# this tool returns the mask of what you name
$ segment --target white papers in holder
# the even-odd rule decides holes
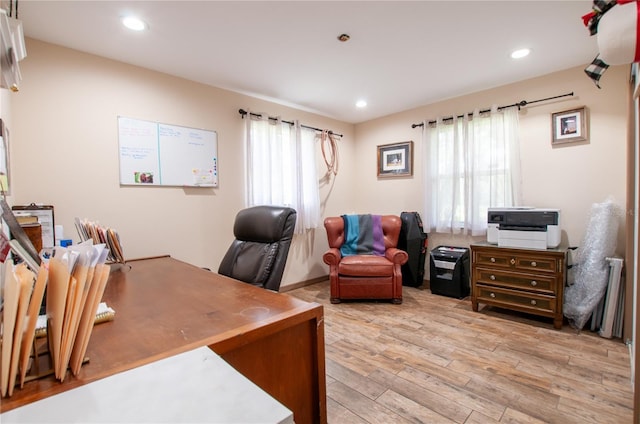
[[[15,238],[9,241],[12,251],[20,257],[32,271],[37,272],[39,268],[39,264],[35,260],[22,246]]]

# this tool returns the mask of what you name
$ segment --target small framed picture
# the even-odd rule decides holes
[[[413,171],[413,141],[407,141],[398,143],[382,145],[377,146],[377,158],[378,166],[377,177],[392,177],[411,176]]]
[[[552,145],[575,142],[584,142],[588,141],[588,123],[587,110],[584,106],[579,108],[555,113],[552,114]]]

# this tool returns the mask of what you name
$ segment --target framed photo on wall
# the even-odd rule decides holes
[[[576,142],[583,142],[588,141],[588,123],[587,110],[584,106],[579,108],[555,113],[552,114],[552,145]]]
[[[377,177],[392,177],[411,176],[413,171],[413,141],[407,141],[398,143],[382,145],[377,146],[377,158],[378,166]]]

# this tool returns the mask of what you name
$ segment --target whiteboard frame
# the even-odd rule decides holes
[[[126,186],[163,187],[218,187],[217,131],[134,118],[118,115],[119,178],[120,184]]]

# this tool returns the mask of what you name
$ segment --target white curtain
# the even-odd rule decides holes
[[[301,200],[299,204],[297,220],[300,232],[317,228],[321,225],[321,213],[320,204],[319,181],[316,165],[317,163],[315,142],[320,136],[316,131],[305,128],[301,128],[299,124],[296,122],[300,134],[298,138],[299,142],[299,158],[297,162],[297,172],[299,180],[298,187],[300,193],[299,197]]]
[[[245,146],[246,166],[246,206],[265,205],[275,205],[293,207],[297,212],[296,233],[301,234],[306,230],[318,227],[320,219],[320,205],[318,181],[316,170],[315,150],[314,141],[317,133],[300,126],[298,122],[293,125],[283,122],[279,119],[269,119],[266,114],[253,115],[249,113],[246,116],[246,142]]]
[[[498,111],[495,105],[489,114],[481,114],[476,110],[471,118],[467,114],[462,118],[455,117],[447,122],[439,118],[434,126],[424,121],[423,130],[425,177],[425,223],[431,231],[442,233],[467,234],[478,236],[486,234],[487,224],[487,208],[493,207],[519,206],[521,197],[519,140],[518,139],[518,109],[513,107]]]

